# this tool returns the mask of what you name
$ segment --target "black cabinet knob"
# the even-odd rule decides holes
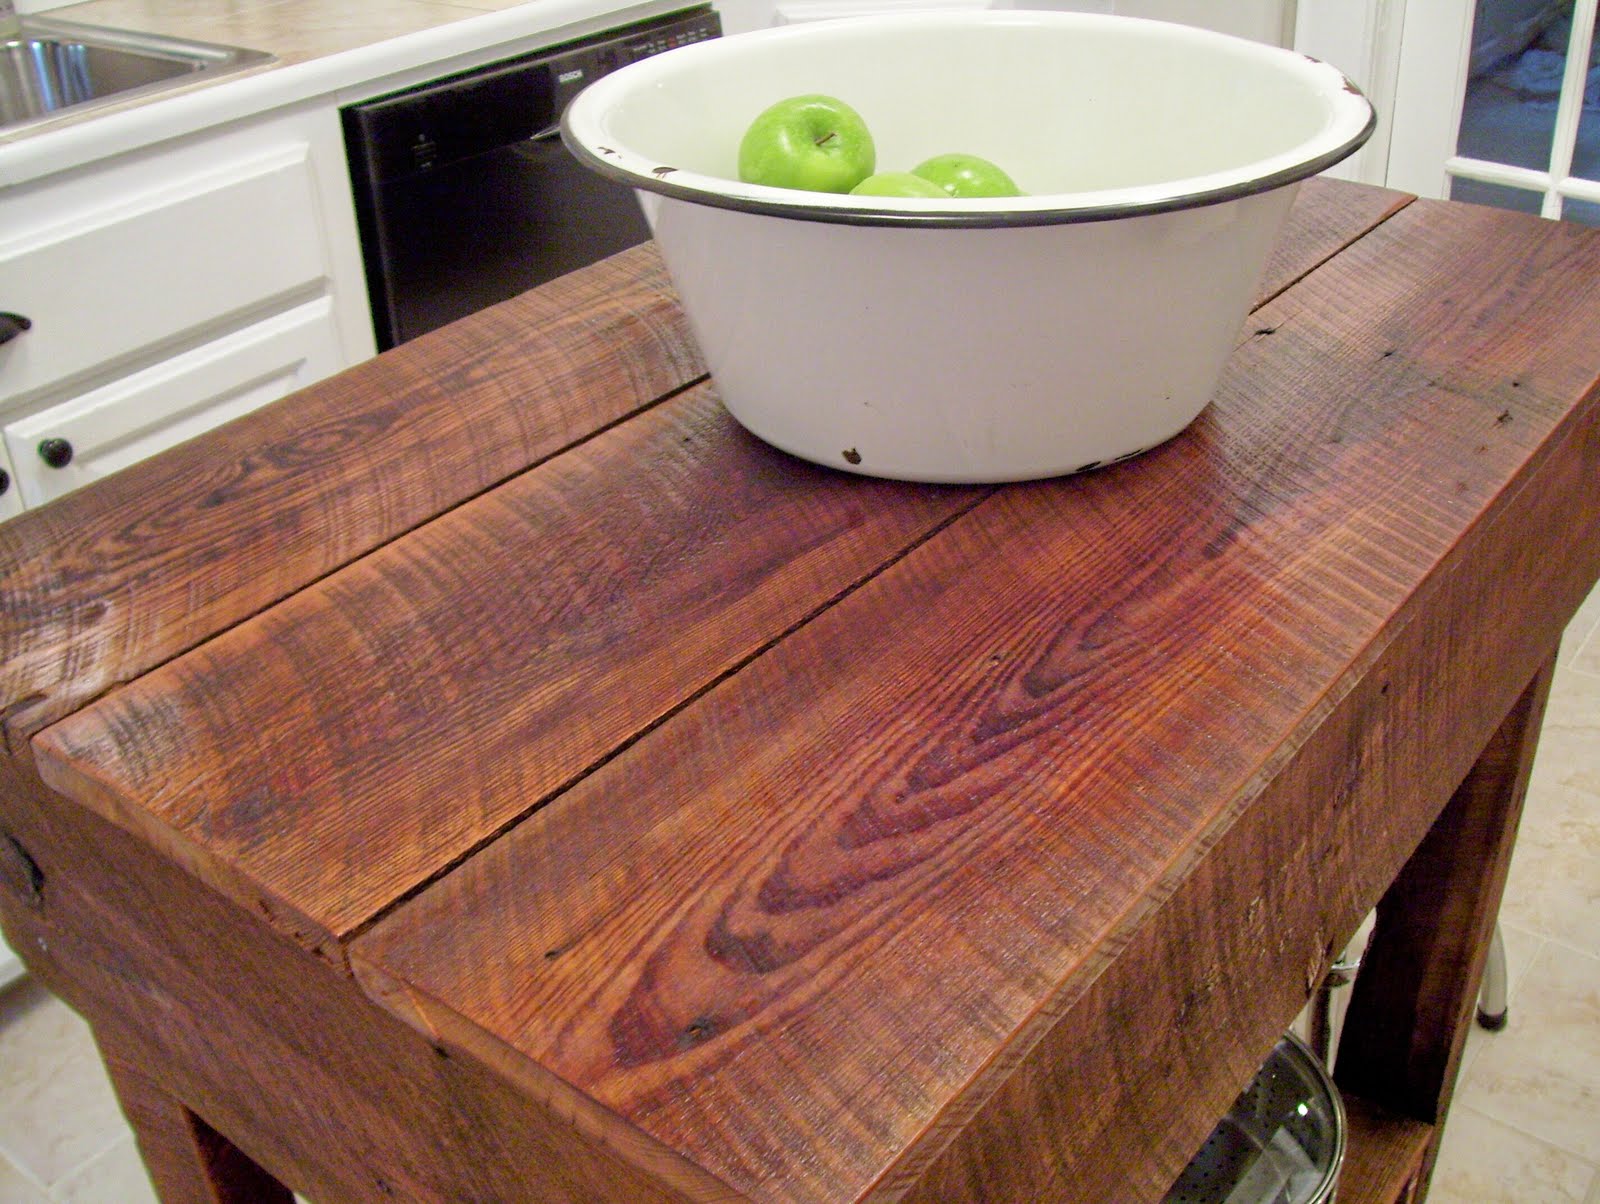
[[[58,469],[66,467],[73,459],[74,449],[68,440],[60,438],[48,438],[41,441],[38,446],[38,455],[48,466]]]
[[[0,344],[8,342],[30,328],[32,324],[28,318],[19,314],[7,312],[0,312]]]
[[[9,491],[11,480],[9,473],[3,469],[0,469],[0,497]]]

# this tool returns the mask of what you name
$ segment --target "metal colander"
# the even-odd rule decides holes
[[[1322,1065],[1296,1036],[1287,1033],[1165,1197],[1166,1204],[1330,1204],[1334,1199],[1346,1141],[1346,1120],[1338,1092]]]

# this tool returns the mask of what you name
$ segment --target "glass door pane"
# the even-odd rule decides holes
[[[1555,0],[1477,0],[1467,82],[1456,151],[1461,156],[1541,170],[1549,165],[1570,27],[1570,3]]]
[[[1597,0],[1476,0],[1464,99],[1454,155],[1447,163],[1451,198],[1587,221],[1600,198],[1600,70],[1594,38]]]
[[[1596,39],[1591,44],[1583,83],[1584,89],[1571,174],[1590,180],[1600,181],[1600,23],[1596,23]]]

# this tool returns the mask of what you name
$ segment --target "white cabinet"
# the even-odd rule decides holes
[[[5,423],[2,441],[16,469],[21,505],[35,506],[266,403],[345,366],[330,320],[331,302],[319,298],[62,403]]]
[[[4,447],[0,445],[0,521],[21,512],[23,505],[21,498],[21,487],[15,470]]]
[[[0,196],[0,309],[30,318],[31,328],[0,347],[0,426],[13,487],[0,497],[0,516],[41,503],[373,354],[373,343],[336,109],[327,106],[273,115],[9,189]]]

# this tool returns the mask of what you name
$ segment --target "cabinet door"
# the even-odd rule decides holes
[[[339,369],[340,355],[327,297],[321,298],[52,408],[20,418],[3,427],[3,442],[15,468],[22,504],[33,507],[276,399]]]
[[[0,444],[0,521],[20,513],[23,508],[20,483],[4,446]]]
[[[101,204],[48,216],[29,227],[30,207],[19,204],[0,211],[19,224],[0,235],[0,303],[32,320],[31,330],[8,345],[0,381],[0,398],[40,399],[81,382],[90,385],[156,358],[164,349],[195,345],[229,325],[242,326],[254,312],[324,289],[327,272],[318,224],[310,153],[305,142],[285,141],[199,169],[191,165],[179,179],[144,180],[140,172],[119,189],[120,176],[108,181]]]

